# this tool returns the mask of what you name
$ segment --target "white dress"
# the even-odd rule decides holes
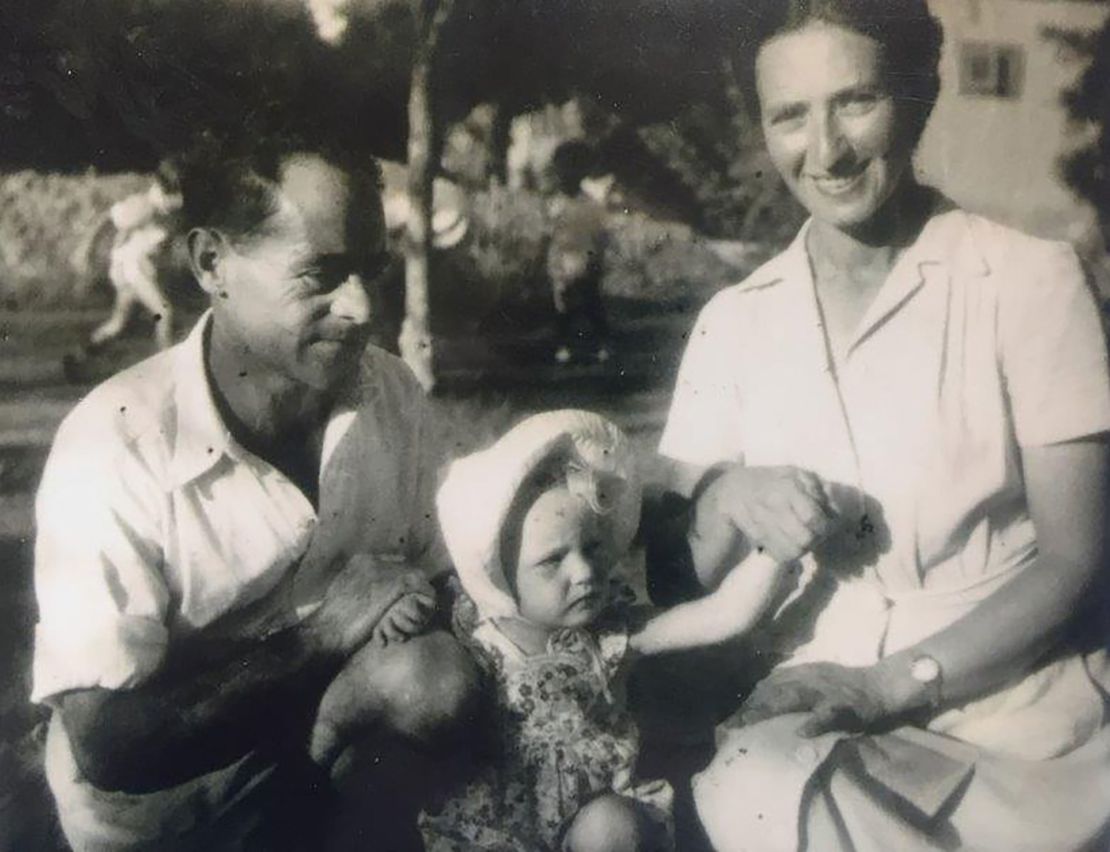
[[[816,660],[867,666],[950,625],[1036,560],[1036,541],[1023,490],[1019,448],[1061,442],[1110,429],[1110,370],[1096,306],[1070,247],[1038,240],[938,203],[938,210],[897,264],[865,315],[838,370],[829,357],[802,230],[792,246],[738,285],[720,292],[701,313],[684,357],[660,452],[676,463],[678,489],[715,462],[798,466],[844,486],[858,513],[856,527],[805,560],[807,585],[777,616],[771,632],[786,643],[787,665]],[[989,695],[940,714],[927,727],[881,736],[803,740],[795,734],[797,716],[720,732],[717,759],[694,783],[699,814],[718,849],[1080,849],[1110,823],[1110,735],[1105,704],[1110,672],[1105,650],[1064,652]]]

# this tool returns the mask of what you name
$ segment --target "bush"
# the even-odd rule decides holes
[[[112,203],[145,186],[149,178],[138,174],[105,175],[89,172],[81,176],[46,175],[23,171],[0,178],[0,297],[9,309],[74,308],[107,305],[110,289],[96,286],[102,268],[90,267],[90,240]],[[471,305],[477,313],[499,308],[530,307],[546,312],[548,289],[544,271],[544,252],[552,221],[544,198],[531,192],[496,187],[471,195],[471,231],[462,260],[467,268],[461,278],[456,269],[445,269],[439,289],[450,297],[437,301],[453,312]],[[702,300],[722,285],[736,281],[748,268],[722,260],[710,243],[683,224],[660,222],[636,212],[609,214],[610,239],[602,288],[609,295],[671,303]],[[185,297],[176,279],[168,286],[176,302]],[[166,275],[180,275],[180,270],[166,269]]]
[[[95,292],[96,275],[88,263],[89,242],[108,209],[114,202],[142,188],[149,179],[133,174],[106,176],[90,172],[81,176],[45,175],[27,170],[0,177],[0,295],[6,308],[77,307],[107,301],[107,291]]]
[[[658,221],[636,212],[609,214],[609,244],[605,259],[603,290],[610,295],[669,303],[702,300],[721,286],[737,281],[748,269],[724,261],[707,241],[683,224]],[[501,302],[532,303],[548,299],[543,256],[552,221],[542,196],[495,186],[490,191],[477,193],[472,198],[473,235],[470,252],[481,278],[499,293]]]

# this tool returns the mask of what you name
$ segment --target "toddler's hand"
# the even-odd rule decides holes
[[[435,597],[424,592],[410,592],[402,597],[391,606],[381,618],[373,631],[371,642],[383,647],[392,642],[400,643],[421,633],[430,623],[436,608]]]

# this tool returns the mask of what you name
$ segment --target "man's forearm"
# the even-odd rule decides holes
[[[162,672],[132,690],[89,690],[71,693],[62,700],[62,716],[80,768],[95,787],[137,793],[167,788],[222,767],[255,748],[280,750],[304,732],[302,723],[342,664],[342,656],[323,648],[309,628],[296,626],[255,642],[187,642],[170,658]]]

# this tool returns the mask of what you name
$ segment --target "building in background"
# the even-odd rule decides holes
[[[1082,141],[1081,130],[1069,125],[1061,97],[1083,71],[1083,62],[1049,34],[1055,29],[1096,31],[1110,14],[1108,0],[931,0],[931,7],[945,29],[945,44],[941,64],[942,90],[918,155],[918,169],[926,182],[939,187],[962,206],[1044,236],[1080,240],[1092,226],[1093,213],[1064,183],[1060,175],[1059,158]]]

